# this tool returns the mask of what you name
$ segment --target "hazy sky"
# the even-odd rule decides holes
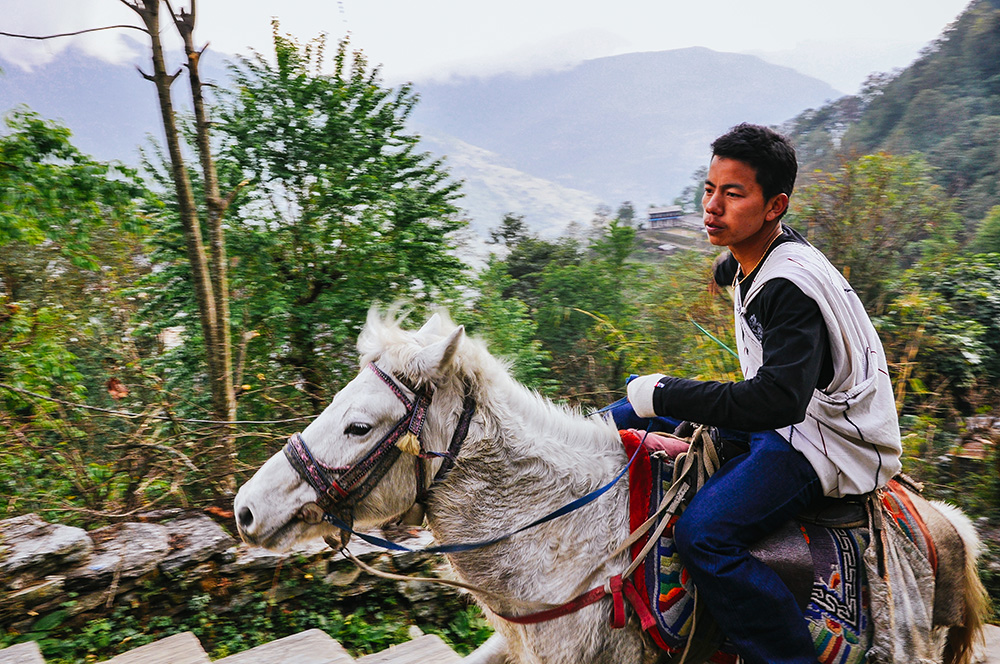
[[[387,82],[538,69],[568,64],[584,59],[638,51],[658,51],[699,45],[720,51],[751,53],[823,79],[842,92],[853,93],[870,72],[904,67],[966,7],[970,0],[841,0],[837,3],[800,0],[711,0],[704,2],[669,0],[620,0],[597,3],[592,0],[446,0],[199,0],[197,39],[224,53],[245,53],[250,48],[269,53],[270,19],[277,16],[283,29],[304,40],[323,32],[335,39],[350,33],[353,46],[364,49],[372,63],[381,63]],[[63,32],[136,20],[118,0],[1,0],[0,31],[35,34]],[[141,34],[121,30],[39,43],[0,37],[0,56],[23,66],[40,66],[72,43],[89,52],[114,61],[131,60],[142,52],[133,40]],[[174,0],[175,7],[189,6],[190,0]],[[726,73],[719,72],[718,83],[724,90]]]

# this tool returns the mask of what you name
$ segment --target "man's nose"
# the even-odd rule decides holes
[[[720,196],[718,192],[715,192],[711,194],[706,194],[703,198],[703,209],[710,214],[717,214],[721,213]]]

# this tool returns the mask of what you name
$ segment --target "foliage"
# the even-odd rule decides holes
[[[917,156],[900,157],[879,153],[844,162],[836,172],[820,174],[797,194],[794,212],[789,215],[789,223],[803,227],[811,243],[821,248],[833,264],[843,271],[867,307],[877,310],[887,297],[889,284],[922,256],[948,251],[962,220],[951,209],[951,203],[931,181],[928,166]]]
[[[976,251],[984,253],[1000,253],[1000,204],[991,209],[981,223],[977,232],[973,243],[973,247]]]
[[[96,162],[73,147],[68,129],[21,109],[7,118],[8,133],[0,137],[0,381],[14,389],[0,388],[0,424],[14,443],[0,448],[0,483],[7,487],[0,502],[9,512],[63,506],[101,510],[109,494],[109,474],[116,452],[109,452],[121,429],[101,426],[56,402],[29,397],[27,391],[51,398],[80,400],[86,396],[95,404],[111,405],[105,382],[127,380],[134,375],[134,356],[127,323],[134,306],[121,292],[145,270],[142,258],[146,211],[156,205],[130,168]]]
[[[815,111],[806,111],[785,128],[796,142],[805,175],[816,169],[836,168],[836,160],[883,151],[898,155],[920,152],[932,168],[931,178],[950,195],[956,197],[956,208],[970,219],[982,218],[1000,199],[1000,115],[997,110],[1000,94],[1000,8],[992,0],[975,0],[907,69],[871,76],[858,97],[845,97]]]
[[[537,324],[529,316],[527,305],[516,297],[508,297],[503,294],[512,287],[514,280],[506,271],[506,266],[493,255],[486,268],[482,271],[476,284],[479,294],[472,309],[459,315],[456,320],[467,325],[469,333],[486,341],[490,352],[511,362],[512,375],[527,386],[546,394],[557,394],[559,387],[550,377],[551,354],[542,348],[542,343],[537,338]]]
[[[59,255],[78,268],[96,270],[99,266],[93,252],[92,241],[97,230],[111,226],[127,232],[139,230],[142,222],[134,202],[145,194],[133,171],[119,164],[98,163],[77,150],[70,142],[70,131],[65,127],[43,119],[29,110],[16,110],[6,119],[7,133],[0,137],[0,247],[16,242],[34,246],[46,241],[56,246]],[[16,286],[5,281],[5,289],[17,298]]]
[[[667,258],[662,263],[645,266],[640,278],[646,283],[637,295],[641,323],[647,347],[641,355],[637,354],[633,372],[640,373],[661,372],[684,377],[717,380],[740,380],[739,364],[732,351],[736,346],[732,327],[732,305],[727,296],[723,297],[711,277],[712,257],[694,252],[683,252]]]
[[[154,584],[146,581],[129,606],[119,605],[102,616],[81,623],[69,616],[73,602],[36,620],[24,635],[0,631],[0,647],[34,639],[50,664],[74,664],[104,659],[178,633],[191,631],[214,660],[308,629],[321,629],[345,647],[353,656],[361,657],[409,640],[411,624],[426,633],[436,633],[460,654],[467,654],[480,645],[492,632],[479,610],[458,599],[443,599],[433,612],[420,611],[389,585],[377,585],[361,595],[344,594],[324,585],[301,593],[300,586],[318,583],[284,573],[278,584],[268,592],[243,590],[227,604],[218,597],[184,584],[181,604],[165,614],[160,611],[164,599]],[[280,589],[294,596],[278,602],[274,593]]]
[[[455,256],[449,234],[463,226],[454,203],[459,191],[441,163],[418,150],[418,137],[407,132],[406,121],[417,99],[408,85],[395,90],[381,85],[378,68],[370,69],[361,52],[350,53],[346,40],[337,44],[331,73],[324,73],[325,42],[322,37],[303,46],[280,33],[274,24],[275,65],[261,56],[239,59],[232,69],[236,89],[223,94],[217,127],[222,143],[218,162],[223,178],[233,185],[248,179],[247,192],[236,201],[228,241],[231,255],[237,263],[231,274],[243,328],[261,335],[252,345],[247,372],[279,373],[302,384],[315,410],[326,405],[329,387],[343,382],[354,338],[372,301],[401,299],[426,304],[443,299],[461,279],[464,265]]]
[[[897,287],[900,295],[892,301],[878,323],[888,356],[898,372],[898,399],[907,410],[919,409],[939,414],[958,413],[971,416],[981,405],[993,403],[998,395],[997,386],[1000,382],[1000,267],[1000,253],[926,260],[908,271]]]

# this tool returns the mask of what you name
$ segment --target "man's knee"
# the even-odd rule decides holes
[[[697,523],[695,519],[689,518],[690,513],[684,512],[674,525],[673,532],[674,544],[679,555],[685,562],[697,559],[707,548],[705,540],[702,536],[704,529]]]

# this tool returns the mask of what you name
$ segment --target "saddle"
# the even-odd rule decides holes
[[[862,557],[869,543],[868,495],[844,498],[824,498],[754,546],[750,553],[776,571],[791,591],[807,619],[823,657],[821,661],[864,662],[873,629],[867,610],[867,579]],[[675,513],[627,583],[632,583],[655,618],[655,626],[647,630],[654,641],[669,653],[687,652],[684,661],[731,664],[737,660],[735,653],[726,643],[711,619],[695,601],[695,589],[674,549],[672,536]],[[629,456],[640,449],[630,471],[630,523],[633,531],[650,517],[674,481],[674,462],[664,455],[646,450],[636,432],[622,431],[622,441]],[[894,480],[879,494],[886,512],[933,562],[933,542],[901,484]],[[633,560],[649,540],[643,537],[632,546]],[[717,440],[714,448],[724,456],[727,451]],[[738,454],[745,450],[727,450]]]

